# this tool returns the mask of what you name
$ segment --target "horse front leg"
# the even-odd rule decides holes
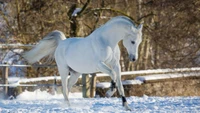
[[[114,95],[113,94],[117,91],[116,84],[116,83],[113,79],[111,82],[111,87],[110,88],[106,93],[106,97],[110,97]]]
[[[110,97],[115,93],[117,89],[116,88],[116,75],[115,71],[112,70],[114,69],[112,69],[105,64],[104,62],[100,62],[98,65],[99,72],[100,71],[104,73],[109,74],[112,80],[111,83],[111,87],[106,93],[106,97]]]
[[[119,93],[121,96],[122,100],[122,104],[125,108],[126,110],[130,110],[131,112],[131,108],[128,105],[127,101],[125,97],[124,90],[121,80],[121,68],[119,63],[114,63],[116,64],[111,67],[113,68],[109,68],[104,62],[100,62],[98,65],[99,72],[100,71],[102,72],[110,75],[113,81],[111,83],[111,89],[106,92],[108,93],[110,97],[113,95],[116,90],[116,85],[118,88]],[[115,85],[116,82],[117,84]]]
[[[121,79],[121,67],[119,63],[117,65],[113,66],[113,68],[116,73],[117,85],[119,93],[121,96],[122,100],[122,104],[125,108],[127,110],[131,111],[131,109],[128,105],[127,101],[125,97],[124,90]]]

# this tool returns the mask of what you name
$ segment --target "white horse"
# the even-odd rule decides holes
[[[134,24],[128,17],[121,16],[117,16],[108,21],[106,24],[101,26],[88,36],[84,38],[74,38],[76,37],[66,39],[65,35],[60,31],[54,31],[48,34],[44,39],[40,41],[38,45],[34,48],[23,55],[26,60],[30,63],[33,63],[37,61],[46,56],[53,57],[54,55],[58,68],[60,76],[61,74],[61,78],[63,89],[63,94],[65,99],[69,105],[68,96],[69,92],[72,87],[77,81],[79,77],[82,73],[92,73],[101,72],[109,74],[112,80],[111,84],[111,88],[107,92],[106,96],[112,96],[116,90],[117,86],[120,96],[121,94],[123,105],[126,110],[131,110],[127,103],[125,96],[124,91],[121,80],[121,69],[119,61],[120,59],[120,50],[118,45],[118,41],[123,40],[123,44],[127,50],[131,61],[135,61],[138,57],[138,47],[142,40],[142,24],[137,27]],[[68,76],[69,72],[71,76],[68,81]]]

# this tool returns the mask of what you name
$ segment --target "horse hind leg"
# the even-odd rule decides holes
[[[62,92],[65,99],[65,100],[70,107],[70,105],[68,97],[69,93],[67,85],[68,85],[68,79],[69,69],[67,68],[59,67],[58,65],[58,69],[61,77],[62,88]]]
[[[79,77],[81,74],[77,72],[76,72],[70,68],[70,78],[68,80],[68,90],[70,93],[72,86],[73,88],[73,86],[77,81]]]

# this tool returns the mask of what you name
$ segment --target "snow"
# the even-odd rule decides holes
[[[139,80],[125,80],[121,82],[123,83],[121,84],[126,85],[137,85],[135,84],[141,85],[143,82]],[[110,82],[100,82],[102,83],[98,83],[97,82],[96,87],[105,88],[109,88],[110,86]]]
[[[138,80],[126,80],[122,81],[122,84],[125,85],[138,85],[136,84],[141,85],[143,82],[139,80]]]
[[[81,97],[81,93],[70,93],[69,99],[70,103],[70,106],[67,106],[62,95],[58,94],[52,95],[45,91],[36,90],[35,92],[31,92],[27,91],[24,92],[18,96],[17,95],[17,99],[11,100],[0,100],[0,112],[3,113],[59,113],[57,112],[64,113],[132,113],[130,112],[139,113],[148,113],[153,112],[158,113],[162,112],[163,113],[167,112],[170,113],[174,112],[179,113],[186,112],[191,113],[195,113],[200,112],[200,97],[149,97],[145,95],[142,97],[127,97],[127,101],[132,109],[132,111],[125,111],[123,107],[122,108],[121,98],[111,97],[113,98],[83,98]]]
[[[18,81],[21,79],[18,77],[8,77],[8,82],[9,84],[18,83]]]
[[[33,78],[24,78],[19,80],[20,83],[26,83],[30,82],[43,81],[44,80],[45,81],[52,80],[57,79],[55,80],[59,80],[62,78],[59,76],[47,76],[49,77],[45,77]]]
[[[96,87],[105,88],[109,88],[111,84],[110,82],[102,82],[100,83],[96,83]]]
[[[17,100],[48,100],[57,99],[61,99],[65,100],[64,99],[62,94],[58,94],[56,93],[53,95],[51,94],[47,91],[42,91],[39,89],[35,90],[34,92],[32,92],[25,90],[24,92],[17,96]],[[71,93],[69,94],[69,98],[82,98],[82,93],[78,93],[80,92],[76,93]]]

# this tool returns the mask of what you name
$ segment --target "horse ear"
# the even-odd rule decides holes
[[[130,26],[130,27],[134,32],[138,31],[135,29],[138,29],[133,26]]]
[[[143,24],[140,24],[137,28],[138,30],[142,30],[143,26]]]

